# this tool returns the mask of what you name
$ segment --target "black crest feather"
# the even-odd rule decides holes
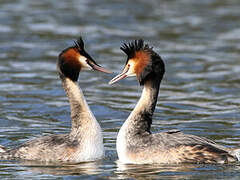
[[[75,43],[75,49],[79,51],[80,52],[84,50],[84,43],[81,36],[80,36],[78,40],[73,42]]]
[[[136,52],[142,50],[149,50],[153,49],[149,47],[148,44],[144,44],[144,40],[140,39],[138,40],[136,40],[129,43],[128,44],[124,43],[120,48],[128,57],[129,58],[130,58],[134,57],[135,53]]]
[[[165,70],[165,66],[163,61],[161,57],[155,52],[154,52],[152,47],[148,47],[150,46],[148,44],[144,44],[144,40],[140,39],[138,40],[136,40],[129,43],[128,44],[124,43],[120,48],[128,57],[126,63],[127,64],[129,59],[133,58],[136,54],[136,52],[140,51],[144,51],[148,53],[150,58],[150,59],[143,69],[141,73],[136,74],[138,80],[141,86],[142,85],[143,85],[145,80],[154,77],[159,77],[159,80],[161,80],[164,74]]]

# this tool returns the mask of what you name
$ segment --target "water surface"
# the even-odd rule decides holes
[[[126,57],[119,49],[121,43],[139,38],[143,38],[147,42],[162,56],[166,65],[166,73],[163,80],[153,122],[153,131],[176,129],[192,134],[209,138],[229,147],[240,146],[240,140],[240,33],[240,2],[236,0],[208,0],[196,1],[192,0],[132,1],[80,0],[71,0],[64,2],[43,0],[39,1],[18,0],[8,1],[0,1],[0,105],[0,144],[9,147],[13,147],[32,138],[51,134],[68,133],[71,126],[69,105],[56,71],[56,62],[58,54],[65,48],[73,44],[73,40],[82,35],[86,43],[86,49],[99,64],[117,73],[122,70]],[[94,114],[100,123],[103,130],[106,156],[102,161],[72,165],[41,164],[32,162],[26,162],[0,161],[0,177],[11,179],[79,179],[113,179],[136,178],[159,179],[238,179],[240,175],[240,165],[151,165],[145,166],[137,165],[122,165],[117,162],[117,156],[115,148],[117,132],[135,105],[141,93],[141,89],[134,78],[123,80],[113,86],[106,84],[114,76],[95,72],[81,72],[79,83]]]

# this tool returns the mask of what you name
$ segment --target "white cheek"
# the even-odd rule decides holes
[[[88,59],[86,57],[82,56],[81,57],[80,55],[79,60],[81,64],[83,69],[86,70],[92,70],[92,67],[88,65],[86,61]]]
[[[128,64],[129,68],[128,72],[125,74],[128,76],[136,76],[136,74],[134,68],[134,64],[135,66],[134,62],[129,62]]]

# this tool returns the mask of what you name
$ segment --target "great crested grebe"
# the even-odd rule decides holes
[[[162,163],[166,164],[187,163],[224,163],[240,161],[240,149],[229,148],[216,144],[215,142],[205,138],[193,135],[185,134],[177,130],[152,134],[150,130],[152,122],[152,118],[155,108],[159,91],[160,84],[165,71],[165,66],[163,61],[159,55],[151,48],[141,40],[136,40],[128,44],[124,44],[120,49],[127,54],[128,58],[122,73],[118,75],[109,82],[110,85],[129,76],[136,76],[140,84],[144,86],[141,97],[134,109],[122,126],[117,137],[117,151],[120,163],[145,164]]]
[[[71,109],[72,127],[69,134],[62,134],[45,136],[31,140],[13,149],[7,150],[1,147],[0,159],[13,159],[32,160],[54,162],[70,162],[75,163],[80,162],[97,160],[104,156],[104,152],[103,139],[100,125],[99,124],[90,110],[82,92],[77,83],[78,78],[81,70],[95,70],[107,73],[111,73],[111,72],[99,66],[84,49],[84,43],[81,37],[75,42],[75,46],[67,48],[60,53],[57,64],[58,72],[64,89],[68,97]]]

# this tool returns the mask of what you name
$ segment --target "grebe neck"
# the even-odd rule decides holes
[[[62,80],[62,84],[65,91],[69,100],[71,110],[72,126],[71,132],[70,134],[74,135],[74,136],[81,131],[81,133],[85,133],[83,129],[88,128],[92,128],[87,130],[89,132],[93,127],[94,129],[93,125],[98,127],[96,128],[98,129],[100,128],[98,123],[95,118],[90,109],[79,86],[78,85],[77,81],[73,81],[70,79],[64,76],[60,76]]]
[[[157,101],[160,86],[161,80],[161,78],[155,76],[153,77],[152,75],[152,77],[144,81],[144,86],[141,97],[138,102],[134,109],[129,116],[127,120],[124,124],[126,123],[126,125],[130,131],[131,134],[141,134],[146,132],[151,133],[150,130],[152,122],[152,116],[154,112]]]

